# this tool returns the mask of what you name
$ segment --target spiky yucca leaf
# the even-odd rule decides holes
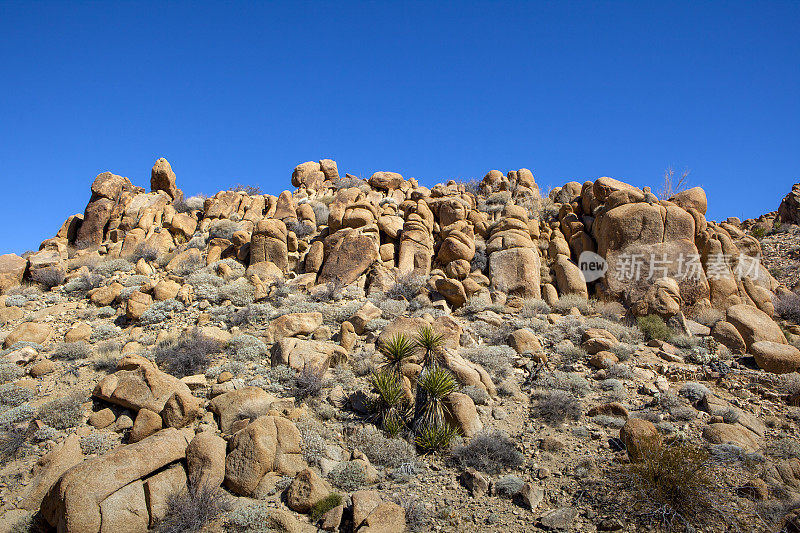
[[[372,373],[370,379],[370,383],[379,398],[379,402],[388,407],[393,407],[397,406],[405,400],[401,382],[393,372],[387,371],[381,371]]]
[[[432,400],[440,400],[449,394],[458,390],[458,384],[455,378],[451,372],[443,368],[436,367],[424,370],[417,381],[421,389],[425,391]]]
[[[436,366],[439,352],[444,343],[444,335],[437,333],[430,325],[419,328],[414,340],[415,345],[423,351],[423,357],[422,366],[425,368]]]
[[[415,442],[420,449],[427,453],[447,448],[459,433],[456,427],[446,423],[438,425],[431,425],[423,428],[416,435]]]
[[[402,372],[402,367],[407,361],[411,357],[415,354],[416,348],[413,342],[404,333],[397,333],[381,344],[379,348],[385,360],[384,367],[396,374],[394,375],[400,376]]]
[[[445,423],[445,408],[443,400],[447,395],[458,390],[458,385],[452,373],[443,368],[435,366],[425,369],[419,376],[417,384],[418,388],[415,407],[414,426],[417,432],[428,427],[441,426]]]
[[[378,397],[370,404],[370,408],[376,421],[388,435],[393,437],[399,434],[406,426],[406,421],[411,415],[411,408],[406,399],[402,386],[401,378],[389,370],[384,370],[372,374],[369,381]]]

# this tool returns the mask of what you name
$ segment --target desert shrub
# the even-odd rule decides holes
[[[793,293],[774,298],[775,312],[783,318],[796,324],[800,323],[800,295]]]
[[[613,391],[617,392],[625,390],[623,384],[619,379],[609,378],[600,382],[600,386],[602,390],[607,391]]]
[[[30,389],[12,384],[7,384],[3,385],[0,385],[0,406],[5,407],[16,407],[32,399],[35,395],[34,391]]]
[[[569,392],[572,395],[582,397],[590,390],[589,382],[579,373],[570,373],[557,370],[552,372],[541,372],[531,384],[533,388],[540,389],[544,391],[560,390]]]
[[[345,491],[350,492],[357,490],[366,484],[366,479],[365,469],[363,465],[354,461],[343,461],[333,468],[328,475],[328,479],[337,487]]]
[[[617,363],[608,368],[607,372],[607,376],[618,379],[624,380],[633,378],[633,372],[630,366],[625,364]]]
[[[386,297],[397,300],[402,299],[410,301],[416,297],[427,282],[427,277],[410,273],[398,277],[395,283],[386,293]]]
[[[230,300],[233,305],[241,307],[246,306],[254,302],[255,294],[255,288],[246,278],[240,278],[232,282],[226,284],[219,288],[219,301]]]
[[[113,307],[109,306],[105,306],[96,309],[95,313],[98,318],[111,318],[117,315],[117,311]]]
[[[512,193],[509,191],[497,191],[499,192],[492,193],[487,196],[485,203],[489,206],[504,206],[511,201]]]
[[[327,225],[329,220],[330,211],[329,207],[325,203],[319,202],[314,202],[311,204],[315,215],[315,221],[317,226]]]
[[[610,352],[617,356],[620,362],[624,362],[630,359],[633,355],[635,351],[636,347],[632,345],[625,343],[621,342],[615,346],[610,349]]]
[[[304,416],[295,423],[298,429],[302,438],[302,451],[304,459],[310,464],[318,465],[321,458],[325,457],[327,444],[324,437],[329,430],[321,423],[317,420],[309,416]]]
[[[508,346],[504,345],[491,346],[489,345],[482,345],[475,347],[462,350],[461,354],[468,360],[481,365],[491,376],[497,382],[501,381],[511,373],[511,365],[516,355],[515,351]]]
[[[105,261],[94,267],[94,272],[104,277],[109,277],[118,272],[128,272],[132,271],[134,267],[127,259],[118,258]]]
[[[430,520],[428,511],[423,502],[417,499],[398,496],[395,501],[405,510],[406,524],[410,532],[418,533],[430,530]]]
[[[149,282],[150,278],[144,275],[132,275],[120,280],[120,283],[126,287],[134,287],[138,290],[141,286]]]
[[[693,408],[689,406],[678,406],[669,410],[670,417],[676,421],[689,421],[697,419],[697,411]]]
[[[101,275],[96,272],[91,272],[87,273],[85,272],[78,276],[74,277],[65,283],[63,288],[65,292],[72,293],[85,293],[94,288],[98,287],[102,284],[103,278]]]
[[[228,219],[217,219],[209,225],[209,238],[220,238],[230,240],[232,239],[234,233],[241,230],[241,226],[239,224]]]
[[[173,206],[178,213],[185,213],[197,210],[203,211],[206,198],[206,195],[196,195],[185,199],[182,197],[173,202]]]
[[[246,334],[242,334],[233,337],[229,340],[225,350],[234,360],[243,361],[257,361],[264,357],[267,353],[267,347],[265,343],[259,339],[251,335]]]
[[[193,255],[183,258],[173,269],[174,273],[179,276],[188,276],[206,266],[205,261],[202,257]]]
[[[250,196],[262,195],[263,193],[262,189],[259,186],[242,184],[236,184],[230,191],[237,192],[242,192]]]
[[[136,247],[129,259],[132,263],[137,263],[141,258],[148,262],[154,261],[158,258],[160,253],[158,248],[150,244],[143,243]]]
[[[726,504],[730,496],[715,475],[709,453],[700,446],[686,443],[646,448],[641,461],[632,463],[623,468],[624,486],[632,493],[634,502],[641,517],[649,518],[667,529],[684,530],[685,526],[711,526],[730,525],[735,518],[735,513],[731,513]]]
[[[93,368],[97,371],[111,373],[115,371],[122,357],[120,352],[99,353],[98,356],[93,362]]]
[[[26,403],[24,404],[6,409],[0,404],[0,427],[4,427],[8,425],[30,420],[37,416],[37,410],[33,407]]]
[[[409,306],[407,302],[403,300],[381,298],[374,301],[375,305],[381,309],[383,317],[391,319],[395,318],[405,313]]]
[[[209,284],[201,284],[193,286],[193,293],[196,300],[201,301],[205,300],[211,303],[216,303],[220,301],[219,290],[218,286],[216,286]]]
[[[206,483],[198,482],[190,482],[188,488],[182,491],[171,494],[167,499],[167,508],[164,518],[157,523],[154,529],[155,533],[198,533],[208,524],[232,507],[231,499],[224,490]]]
[[[85,455],[101,455],[111,449],[112,443],[104,433],[93,433],[80,439],[80,445],[81,449]]]
[[[614,301],[607,301],[603,302],[598,302],[595,309],[597,313],[601,315],[601,317],[608,320],[617,321],[626,314],[626,309],[620,302]]]
[[[42,515],[35,513],[30,513],[16,520],[11,527],[9,533],[39,533],[47,530]]]
[[[219,352],[221,345],[215,340],[205,336],[196,328],[186,334],[179,337],[166,340],[159,343],[154,349],[154,358],[156,363],[167,372],[179,378],[205,372],[211,361],[211,354]]]
[[[607,427],[611,427],[619,429],[625,424],[625,420],[617,417],[605,415],[598,415],[591,418],[593,422],[601,426]]]
[[[789,459],[796,458],[800,459],[800,442],[789,437],[783,437],[769,443],[765,448],[765,453],[770,457],[777,459]]]
[[[464,192],[470,193],[477,197],[481,195],[481,180],[476,178],[472,178],[470,179],[457,179],[455,180],[458,186],[463,187]]]
[[[710,393],[709,389],[705,386],[701,384],[693,382],[688,382],[679,390],[678,394],[694,404],[702,400],[706,395]]]
[[[45,267],[33,271],[30,276],[30,279],[48,289],[64,284],[65,279],[65,273],[60,267]]]
[[[19,294],[15,295],[6,296],[5,305],[9,307],[22,307],[26,302],[27,304],[28,298],[24,295]]]
[[[582,407],[579,399],[567,392],[562,390],[550,390],[538,394],[537,402],[532,412],[534,416],[543,420],[549,425],[555,426],[559,425],[568,419],[573,420],[579,420],[582,413]]]
[[[562,363],[567,364],[573,364],[579,362],[583,362],[587,360],[587,352],[582,348],[569,343],[570,344],[558,345],[555,349],[561,357]]]
[[[472,259],[470,261],[470,265],[471,271],[485,272],[487,270],[489,263],[485,242],[482,240],[475,240],[475,252]]]
[[[318,367],[311,364],[306,364],[300,372],[296,376],[294,382],[294,395],[299,399],[303,399],[311,397],[318,396],[324,387],[328,386],[328,380],[325,379],[327,369],[323,364]]]
[[[313,506],[309,513],[312,522],[316,522],[321,519],[324,514],[342,504],[343,498],[339,493],[332,493],[327,496],[315,504]]]
[[[119,337],[123,331],[117,326],[108,322],[100,322],[92,325],[92,340],[97,341],[105,340]]]
[[[62,342],[55,346],[52,353],[53,358],[61,360],[70,360],[84,359],[91,356],[91,348],[83,341],[78,341],[76,342]]]
[[[226,516],[223,526],[225,533],[270,533],[278,531],[287,531],[281,517],[276,515],[276,510],[260,503],[255,503],[250,505],[244,505],[235,509]],[[276,488],[282,489],[281,482]]]
[[[531,318],[541,314],[547,314],[551,312],[551,308],[544,300],[532,298],[525,300],[523,307],[519,314],[524,317]]]
[[[484,405],[488,404],[490,398],[488,394],[485,389],[470,385],[465,387],[460,391],[470,397],[475,405]]]
[[[303,238],[313,234],[315,230],[314,226],[298,221],[290,221],[287,225],[287,230],[295,233],[296,237],[299,239],[303,239]]]
[[[10,426],[8,427],[0,427],[0,464],[5,464],[9,461],[26,454],[28,450],[28,441],[30,434],[27,428]]]
[[[83,416],[82,404],[85,399],[82,395],[73,394],[63,397],[54,399],[42,405],[38,411],[38,417],[47,425],[60,430],[64,430],[75,426],[81,423]]]
[[[267,322],[271,318],[275,311],[271,304],[265,303],[251,304],[237,310],[230,315],[227,321],[231,326],[239,326],[247,324],[258,324]]]
[[[19,379],[25,375],[25,370],[20,366],[14,363],[0,363],[0,384],[6,383],[12,381]]]
[[[691,335],[679,334],[672,337],[671,342],[674,346],[684,349],[689,350],[699,347],[703,342],[702,338]]]
[[[354,428],[347,438],[348,445],[352,448],[357,448],[367,456],[371,463],[391,468],[395,468],[403,464],[414,462],[415,455],[413,447],[403,439],[386,437],[383,433],[373,426],[367,425]]]
[[[494,476],[506,468],[517,469],[524,463],[524,456],[515,448],[514,443],[506,434],[499,431],[495,431],[490,433],[484,432],[474,436],[470,442],[453,449],[452,456],[455,462],[462,468],[471,467]]]
[[[657,315],[652,314],[637,318],[637,324],[639,328],[648,339],[652,339],[666,341],[670,341],[673,336],[673,332],[661,317]]]
[[[182,312],[186,307],[179,301],[174,299],[168,299],[162,301],[156,302],[149,307],[140,317],[140,323],[144,325],[150,325],[162,323],[166,321],[176,313]]]
[[[578,309],[583,315],[591,313],[593,309],[590,301],[578,295],[563,295],[551,306],[553,311],[562,314],[566,314],[574,307]]]

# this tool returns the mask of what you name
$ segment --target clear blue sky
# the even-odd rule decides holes
[[[129,177],[135,184],[149,187],[149,169],[160,155],[169,159],[186,194],[213,193],[237,183],[257,184],[271,194],[289,188],[291,169],[300,162],[330,157],[338,161],[340,171],[366,176],[377,170],[393,170],[430,184],[453,177],[480,177],[491,169],[531,168],[541,187],[606,175],[656,188],[666,167],[689,168],[691,185],[704,185],[710,197],[709,218],[750,217],[772,210],[800,177],[800,2],[470,2],[251,2],[1,2],[0,7],[0,173],[3,191],[0,213],[0,253],[30,250],[55,233],[67,215],[84,211],[93,177],[107,170]]]

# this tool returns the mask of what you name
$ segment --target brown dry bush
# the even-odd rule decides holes
[[[639,519],[664,531],[681,531],[707,527],[709,531],[748,531],[753,524],[749,522],[758,518],[753,514],[747,517],[747,510],[735,504],[734,491],[727,478],[732,472],[724,472],[716,465],[706,449],[698,445],[687,443],[672,443],[643,450],[643,457],[641,461],[625,465],[621,470],[621,484],[632,498],[633,510]]]

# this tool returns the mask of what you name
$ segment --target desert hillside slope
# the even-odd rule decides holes
[[[108,171],[94,178],[89,203],[34,252],[0,258],[0,531],[56,531],[69,533],[302,531],[383,532],[422,531],[800,531],[800,374],[800,229],[800,183],[781,201],[777,211],[752,220],[707,221],[707,195],[700,186],[662,197],[609,177],[565,184],[542,195],[530,170],[491,171],[478,181],[441,183],[429,189],[394,172],[376,172],[368,180],[340,174],[334,160],[300,163],[291,174],[292,189],[273,197],[251,186],[185,199],[169,162],[160,158],[151,170],[149,191]]]

